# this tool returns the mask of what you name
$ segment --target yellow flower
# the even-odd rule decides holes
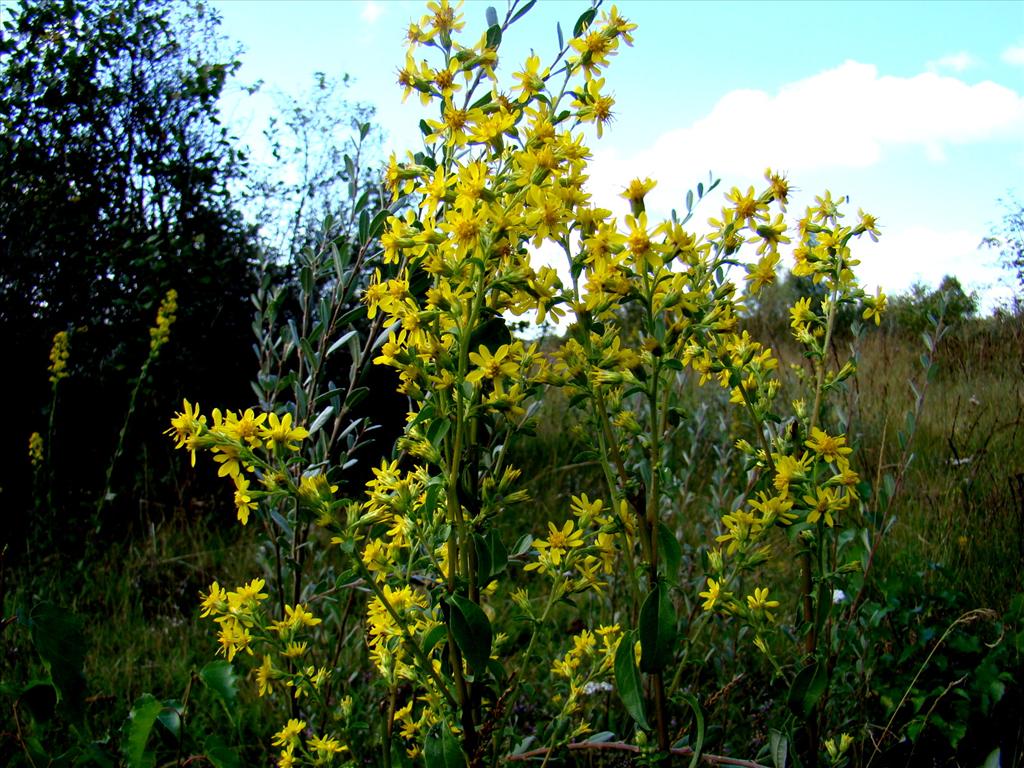
[[[854,232],[858,234],[866,232],[873,242],[877,242],[880,235],[876,217],[863,211],[862,209],[858,209],[859,223]]]
[[[243,526],[247,524],[249,517],[251,511],[257,509],[257,504],[250,493],[248,479],[239,474],[234,474],[233,479],[236,487],[234,495],[234,502],[236,506],[237,517]]]
[[[810,456],[805,456],[798,460],[791,456],[787,455],[773,454],[773,458],[776,472],[774,480],[774,486],[783,497],[789,493],[789,487],[792,482],[804,479],[806,473],[810,465]]]
[[[577,119],[581,122],[588,123],[595,122],[598,139],[603,137],[603,129],[605,124],[613,120],[612,108],[615,104],[614,97],[600,93],[606,81],[602,78],[594,78],[587,83],[582,93],[572,102],[572,106],[577,108]],[[654,182],[650,182],[652,187]]]
[[[297,743],[300,735],[306,727],[306,722],[298,719],[289,719],[286,725],[273,736],[272,745],[277,746],[293,745]]]
[[[309,739],[308,744],[310,748],[318,753],[318,757],[322,759],[331,755],[341,753],[347,749],[340,741],[330,736],[318,737],[315,736]]]
[[[620,195],[630,203],[631,211],[634,216],[639,216],[644,210],[644,197],[656,186],[656,182],[646,177],[643,181],[638,178],[634,178],[627,187]]]
[[[877,326],[881,324],[882,314],[887,310],[887,296],[878,288],[874,297],[865,297],[864,302],[865,308],[862,316],[864,320],[873,320]]]
[[[767,203],[756,196],[754,187],[750,186],[745,194],[734,186],[725,198],[733,204],[733,212],[738,223],[744,223],[752,229],[758,226],[759,222],[767,218]]]
[[[707,590],[699,593],[700,597],[705,598],[703,605],[703,610],[708,611],[712,610],[721,595],[721,583],[710,577],[707,580]]]
[[[230,663],[238,651],[243,650],[250,655],[253,653],[250,644],[252,638],[250,632],[236,617],[228,615],[217,618],[220,628],[218,639],[220,646],[218,653],[224,654]]]
[[[205,595],[199,594],[203,598],[201,604],[202,611],[200,617],[206,617],[214,613],[219,613],[225,610],[227,603],[227,592],[220,587],[218,582],[214,581],[210,587],[209,594]]]
[[[265,586],[265,579],[256,578],[251,580],[243,586],[232,592],[228,592],[226,597],[229,610],[233,613],[237,613],[250,611],[260,602],[266,599],[270,596],[262,591]]]
[[[534,54],[527,58],[522,71],[513,73],[513,77],[520,82],[511,89],[515,91],[521,91],[520,100],[526,102],[534,95],[543,91],[546,80],[550,71],[546,68],[540,72],[540,58]]]
[[[155,325],[150,328],[150,349],[153,354],[168,341],[170,333],[170,328],[176,319],[177,303],[177,292],[173,289],[169,289],[158,309]]]
[[[757,295],[761,290],[763,286],[773,284],[776,279],[776,266],[780,259],[779,253],[773,251],[760,259],[756,265],[744,265],[747,272],[745,279],[750,282],[749,291],[751,295]]]
[[[816,427],[811,430],[811,437],[805,442],[806,446],[830,462],[836,462],[839,458],[852,453],[852,448],[846,446],[846,440],[844,436],[833,437]]]
[[[269,426],[261,427],[259,436],[266,441],[273,450],[280,446],[289,450],[298,451],[297,443],[309,435],[308,431],[301,427],[292,427],[292,416],[290,412],[286,412],[282,419],[275,413],[268,414]]]
[[[294,768],[295,762],[294,753],[294,744],[288,744],[280,753],[277,764],[278,768]]]
[[[282,621],[276,621],[272,627],[273,631],[279,632],[298,629],[302,627],[312,627],[319,624],[323,621],[315,616],[304,608],[300,603],[293,607],[286,604],[285,608],[286,618]]]
[[[206,428],[206,417],[199,414],[198,404],[193,407],[188,400],[183,400],[184,412],[178,412],[171,422],[171,427],[164,433],[172,436],[176,440],[175,449],[185,447],[191,453],[191,464],[195,467],[195,459],[196,439]]]
[[[547,554],[553,565],[558,566],[561,562],[562,556],[570,549],[577,548],[583,546],[582,530],[574,530],[575,524],[573,520],[567,520],[560,530],[553,522],[548,522],[549,534],[548,538],[535,541],[534,546],[542,555]]]
[[[469,361],[476,367],[466,377],[466,381],[476,384],[483,379],[493,380],[514,375],[518,369],[518,364],[511,356],[515,350],[514,346],[505,344],[500,346],[493,355],[485,346],[480,345],[477,352],[470,352]]]
[[[276,677],[276,673],[272,665],[271,659],[268,655],[264,655],[262,664],[256,671],[256,676],[258,687],[258,695],[261,697],[272,691],[271,686],[272,680]]]
[[[42,463],[44,456],[44,445],[42,436],[38,432],[34,432],[30,435],[28,447],[28,453],[32,467],[37,469]]]
[[[809,512],[806,522],[813,524],[823,517],[827,526],[833,527],[834,523],[832,513],[848,506],[848,498],[838,496],[834,488],[819,488],[815,490],[815,495],[804,495],[803,502],[808,506]]]
[[[54,335],[50,355],[50,359],[51,363],[49,368],[50,376],[49,380],[52,384],[56,384],[62,379],[68,376],[66,366],[69,355],[69,346],[70,340],[68,331],[59,331]]]
[[[779,607],[779,602],[774,600],[768,600],[769,588],[755,588],[753,595],[748,595],[746,599],[748,607],[752,612],[763,615],[769,621],[773,620],[773,616],[768,609],[773,609]]]

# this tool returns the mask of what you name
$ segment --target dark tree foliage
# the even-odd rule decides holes
[[[965,292],[958,279],[954,276],[946,275],[935,290],[921,283],[915,283],[905,292],[892,297],[885,321],[888,330],[907,333],[915,336],[928,329],[932,324],[931,318],[941,318],[944,325],[953,328],[958,328],[978,313],[978,294]]]
[[[134,422],[139,435],[158,432],[182,395],[233,402],[247,397],[251,352],[239,340],[248,338],[255,239],[228,190],[245,171],[244,160],[217,119],[217,99],[238,65],[219,51],[218,18],[202,5],[161,0],[25,0],[5,13],[0,48],[0,333],[19,374],[7,377],[8,398],[17,403],[15,441],[5,441],[4,467],[27,473],[23,436],[44,426],[49,397],[46,367],[50,339],[57,330],[74,328],[69,380],[62,381],[53,446],[53,469],[66,493],[58,508],[93,502],[127,408],[128,391],[148,350],[147,329],[167,288],[179,291],[179,319],[143,393]],[[169,471],[166,458],[140,454],[139,443],[125,452],[123,485]],[[25,508],[25,500],[11,498],[25,482],[1,477],[5,505]]]

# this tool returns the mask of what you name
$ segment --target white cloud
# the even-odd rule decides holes
[[[368,0],[365,5],[360,15],[361,18],[371,24],[375,22],[384,12],[384,8],[379,4],[373,0]]]
[[[1002,52],[1000,58],[1005,63],[1017,66],[1024,66],[1024,45],[1014,45],[1007,48]]]
[[[949,70],[960,73],[980,63],[969,53],[965,51],[961,51],[956,53],[941,57],[938,59],[927,63],[927,67],[928,71]]]
[[[990,257],[979,250],[981,237],[978,233],[960,229],[942,231],[919,224],[901,229],[885,230],[877,244],[863,237],[858,240],[854,249],[855,255],[863,261],[857,273],[865,285],[880,286],[888,293],[896,293],[904,290],[917,281],[936,287],[945,275],[957,276],[967,288],[980,288],[981,284],[998,278],[998,269],[992,266]]]
[[[918,147],[931,162],[943,162],[948,146],[1024,135],[1024,95],[990,81],[970,85],[954,77],[927,72],[911,77],[881,76],[874,65],[848,61],[842,65],[781,87],[776,93],[753,90],[735,90],[722,97],[709,113],[689,126],[664,133],[649,147],[624,158],[609,148],[601,151],[602,169],[595,175],[593,188],[596,195],[608,181],[620,186],[636,175],[676,181],[677,189],[658,189],[677,201],[681,190],[711,170],[727,178],[759,178],[766,165],[804,176],[810,171],[871,167],[881,162],[885,153],[901,147]]]

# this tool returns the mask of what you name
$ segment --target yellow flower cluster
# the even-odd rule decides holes
[[[273,736],[272,745],[281,749],[277,764],[278,768],[290,768],[304,761],[314,765],[327,766],[335,764],[335,760],[348,751],[348,747],[338,739],[330,735],[307,735],[308,727],[306,721],[292,718]]]
[[[54,335],[49,357],[50,361],[49,371],[50,375],[49,379],[51,383],[55,385],[62,379],[67,377],[67,361],[69,357],[70,345],[70,336],[68,331],[59,331]]]
[[[282,483],[289,488],[293,481],[273,463],[274,458],[280,458],[298,450],[298,444],[310,434],[305,428],[292,426],[292,414],[256,413],[251,409],[236,413],[230,410],[223,413],[215,407],[211,414],[213,425],[208,425],[206,416],[199,413],[199,405],[194,406],[185,399],[184,408],[171,419],[171,427],[164,432],[175,440],[175,448],[189,450],[193,467],[197,450],[205,449],[211,452],[216,463],[220,464],[217,476],[229,476],[235,484],[234,502],[239,520],[245,526],[261,495],[277,490]],[[318,506],[323,506],[336,488],[315,477],[301,479],[294,491],[311,502],[315,495]],[[254,473],[264,490],[252,490],[246,473]]]
[[[572,647],[553,662],[551,673],[568,684],[567,694],[559,694],[555,697],[561,705],[560,717],[579,717],[589,697],[612,690],[608,679],[612,678],[615,655],[622,637],[620,625],[599,626],[595,631],[585,629],[572,637]],[[579,720],[569,738],[574,738],[591,730],[585,720]]]
[[[28,447],[28,455],[33,468],[38,468],[42,463],[44,459],[44,442],[42,437],[39,432],[34,432],[29,436]]]
[[[201,617],[212,617],[219,626],[218,640],[221,646],[218,652],[225,655],[228,661],[232,660],[239,651],[244,651],[251,656],[253,652],[250,646],[252,639],[250,630],[262,620],[262,614],[259,608],[260,602],[267,599],[268,594],[262,591],[265,586],[264,579],[255,579],[234,591],[225,591],[215,580],[211,585],[208,593],[202,596]]]
[[[169,339],[171,325],[175,322],[177,309],[177,291],[171,288],[166,294],[158,309],[155,325],[150,328],[150,348],[151,354],[157,352]]]

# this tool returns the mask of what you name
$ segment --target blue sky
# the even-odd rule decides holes
[[[934,285],[948,272],[984,295],[986,307],[1009,294],[1007,276],[995,266],[995,254],[977,247],[1000,217],[999,198],[1024,197],[1024,2],[656,2],[617,2],[620,13],[638,24],[634,48],[623,48],[607,70],[607,88],[616,98],[615,120],[600,141],[590,135],[592,191],[598,201],[621,214],[624,205],[615,194],[635,176],[650,176],[659,182],[648,203],[656,214],[681,206],[686,191],[713,171],[726,189],[758,182],[766,165],[788,172],[799,193],[790,211],[798,211],[825,188],[851,197],[852,215],[859,206],[879,217],[884,238],[860,249],[865,281],[895,293],[917,279]],[[416,148],[420,108],[415,97],[403,106],[394,74],[406,55],[402,40],[407,23],[423,14],[426,4],[407,0],[332,1],[214,0],[226,35],[243,45],[241,81],[264,80],[266,93],[307,91],[315,71],[353,77],[349,98],[372,104],[386,133],[386,151]],[[510,78],[532,48],[545,61],[557,51],[556,21],[568,35],[587,3],[543,0],[505,36],[499,77]],[[243,136],[257,144],[258,127],[272,108],[271,98],[226,100],[225,111]],[[486,5],[506,6],[493,2],[465,2],[466,36],[473,42],[483,32]],[[714,215],[716,199],[703,212]]]

